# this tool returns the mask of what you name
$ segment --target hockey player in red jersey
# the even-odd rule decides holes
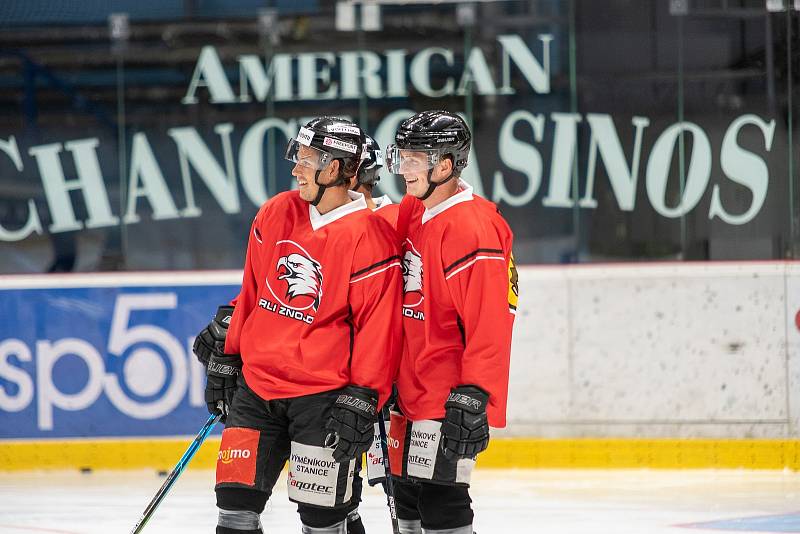
[[[292,173],[298,183],[298,190],[279,194],[261,207],[250,230],[242,287],[221,348],[218,342],[208,359],[206,400],[213,411],[219,404],[227,418],[217,463],[218,534],[261,534],[260,515],[284,465],[291,458],[288,476],[289,499],[297,503],[304,534],[345,534],[347,513],[352,510],[353,478],[357,459],[370,446],[377,412],[389,396],[400,353],[401,324],[396,312],[401,300],[400,263],[392,227],[369,210],[362,195],[348,190],[349,181],[359,167],[364,140],[363,132],[350,121],[327,117],[310,121],[288,145],[286,157],[295,163]]]
[[[471,140],[469,128],[459,116],[439,110],[416,114],[399,125],[394,144],[387,148],[386,159],[389,171],[403,176],[407,190],[400,208],[398,230],[406,237],[403,253],[404,299],[402,308],[405,345],[397,382],[398,405],[391,418],[389,456],[392,473],[397,477],[395,487],[397,510],[402,534],[427,533],[472,534],[473,515],[468,487],[476,456],[489,445],[489,426],[505,427],[511,338],[517,296],[516,273],[512,260],[512,231],[492,203],[474,194],[472,188],[458,178],[467,163]]]
[[[375,199],[372,195],[374,187],[380,179],[380,170],[384,165],[384,160],[379,145],[371,136],[365,134],[366,140],[362,157],[362,163],[356,176],[351,179],[350,186],[351,190],[363,193],[368,207],[388,221],[393,227],[396,225],[399,205],[394,203],[387,194]]]
[[[203,366],[207,368],[209,360],[215,351],[223,355],[227,331],[238,298],[234,298],[230,303],[219,307],[213,320],[196,336],[193,346],[193,351]],[[207,378],[207,385],[205,393],[207,405],[210,413],[222,413],[222,422],[226,423],[226,415],[236,389],[235,379],[231,377],[209,374]],[[347,511],[346,534],[365,534],[365,528],[358,509],[362,493],[362,471],[359,458],[357,461],[353,480],[351,504]],[[374,485],[382,481],[383,471],[378,472],[376,466],[368,470],[370,484]],[[379,436],[375,435],[370,451],[375,447],[375,442],[379,440]]]

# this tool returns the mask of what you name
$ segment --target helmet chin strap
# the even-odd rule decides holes
[[[446,179],[442,181],[437,183],[431,181],[433,171],[433,167],[428,171],[427,180],[428,184],[428,188],[422,197],[417,197],[423,201],[430,197],[436,188],[437,187],[446,183],[455,177],[453,172]]]
[[[314,179],[315,184],[318,186],[318,192],[315,198],[311,201],[311,205],[315,207],[319,204],[328,186],[327,185],[323,185],[318,182],[318,178],[322,170],[322,169],[316,171]]]
[[[314,179],[315,184],[318,186],[318,192],[315,198],[311,201],[311,205],[315,207],[319,204],[327,188],[331,187],[335,187],[346,184],[347,180],[341,176],[328,185],[318,183],[319,176],[322,171],[322,169],[316,171]],[[351,190],[356,191],[357,188]]]

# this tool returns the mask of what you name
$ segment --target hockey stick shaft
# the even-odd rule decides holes
[[[130,534],[137,534],[141,532],[158,507],[179,477],[216,424],[221,419],[221,414],[212,414],[208,419],[200,431],[166,479],[145,510],[142,516],[132,530]]]
[[[386,483],[386,488],[387,498],[392,524],[393,534],[400,534],[399,525],[396,510],[396,506],[394,492],[393,478],[390,467],[388,449],[388,439],[383,414],[381,413],[378,419],[381,446],[383,455],[383,460]]]

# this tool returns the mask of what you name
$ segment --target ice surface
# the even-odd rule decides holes
[[[474,475],[472,491],[476,513],[475,530],[480,534],[507,533],[568,534],[591,533],[614,534],[697,534],[703,532],[725,532],[710,527],[746,532],[750,521],[759,532],[793,532],[800,506],[800,473],[784,471],[538,470],[477,470]],[[11,534],[38,533],[69,534],[128,533],[164,479],[153,472],[99,472],[84,474],[77,472],[0,474],[0,532]],[[184,473],[142,533],[213,534],[216,521],[212,471],[189,471]],[[262,518],[266,534],[300,533],[295,506],[286,499],[285,477],[281,478]],[[368,534],[390,533],[392,528],[381,489],[365,488],[364,500],[360,509]],[[776,516],[775,520],[763,516]]]

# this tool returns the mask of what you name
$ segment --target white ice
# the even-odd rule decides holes
[[[478,470],[474,475],[472,492],[476,514],[475,531],[481,534],[506,533],[577,534],[688,534],[718,531],[684,528],[684,524],[765,515],[797,513],[800,509],[800,473],[781,471],[543,470]],[[0,532],[9,534],[42,533],[65,534],[128,533],[164,479],[150,471],[81,473],[76,472],[0,474]],[[142,532],[146,534],[166,533],[187,534],[213,533],[216,517],[213,490],[213,471],[191,471],[185,472]],[[281,478],[262,518],[265,534],[300,533],[295,507],[286,498],[285,481]],[[391,528],[382,490],[366,487],[360,511],[369,534],[390,533]]]

